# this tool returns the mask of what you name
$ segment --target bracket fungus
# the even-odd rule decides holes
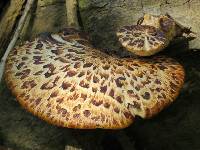
[[[5,80],[9,88],[23,107],[33,114],[52,124],[64,127],[86,129],[98,128],[111,129],[118,129],[128,127],[134,120],[135,116],[139,116],[143,118],[149,118],[157,114],[175,100],[184,82],[184,69],[178,62],[170,58],[164,57],[142,58],[120,58],[108,55],[92,47],[89,43],[85,35],[74,29],[68,28],[57,34],[48,34],[42,35],[32,41],[28,41],[24,44],[16,47],[10,53],[6,63],[5,76]]]
[[[190,35],[188,34],[193,33],[190,29],[181,25],[177,22],[170,16],[168,14],[164,15],[161,15],[157,16],[149,14],[145,14],[143,17],[138,20],[137,25],[125,26],[123,27],[116,33],[120,43],[121,43],[123,47],[135,54],[141,56],[150,56],[155,54],[161,51],[169,45],[169,44],[175,37],[184,35],[185,34]],[[188,38],[192,36],[191,34]]]

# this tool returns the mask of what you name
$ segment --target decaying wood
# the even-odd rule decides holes
[[[21,13],[25,3],[25,0],[12,0],[8,2],[6,2],[6,7],[1,9],[0,28],[0,57],[2,57],[11,39],[11,35],[13,35],[13,29],[14,29],[19,16],[21,16]]]
[[[35,0],[28,0],[24,10],[24,12],[19,21],[18,25],[16,29],[13,37],[7,48],[5,53],[1,60],[0,65],[0,82],[2,79],[2,77],[4,70],[6,60],[9,53],[14,47],[17,40],[23,27],[25,23],[25,21],[30,10]]]
[[[78,6],[77,0],[66,0],[66,4],[67,16],[67,26],[70,27],[79,28],[79,26],[77,14],[77,6],[78,8],[77,4]]]

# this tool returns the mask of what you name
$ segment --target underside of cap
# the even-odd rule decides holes
[[[120,58],[108,55],[88,45],[89,41],[77,32],[73,31],[73,36],[68,32],[64,34],[64,31],[57,34],[50,34],[46,37],[39,37],[32,41],[26,42],[24,45],[16,47],[11,52],[7,60],[5,72],[5,79],[8,86],[17,99],[23,107],[33,114],[50,123],[56,125],[69,128],[90,129],[96,128],[113,129],[118,129],[127,127],[133,122],[136,115],[140,116],[144,118],[148,118],[158,113],[172,102],[177,96],[183,84],[184,78],[184,71],[182,67],[179,63],[172,59],[164,57],[158,57],[142,59],[130,58]]]
[[[152,26],[146,25],[134,25],[130,26],[125,26],[120,29],[117,33],[119,40],[123,47],[125,47],[128,51],[132,52],[137,55],[142,56],[150,56],[160,51],[165,48],[168,44],[169,42],[164,33],[160,30]]]

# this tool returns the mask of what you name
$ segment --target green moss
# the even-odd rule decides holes
[[[80,11],[87,9],[90,5],[90,0],[79,0],[78,2]]]

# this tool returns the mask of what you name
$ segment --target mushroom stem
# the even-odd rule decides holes
[[[78,29],[79,29],[79,25],[78,21],[77,12],[78,3],[77,0],[66,0],[67,17],[67,25],[68,27],[72,27]]]
[[[1,82],[5,66],[5,63],[9,53],[14,47],[24,25],[29,12],[30,12],[30,10],[35,0],[28,0],[25,7],[24,12],[20,19],[17,27],[15,31],[14,35],[7,48],[5,52],[3,57],[2,58],[0,62],[0,82]]]

